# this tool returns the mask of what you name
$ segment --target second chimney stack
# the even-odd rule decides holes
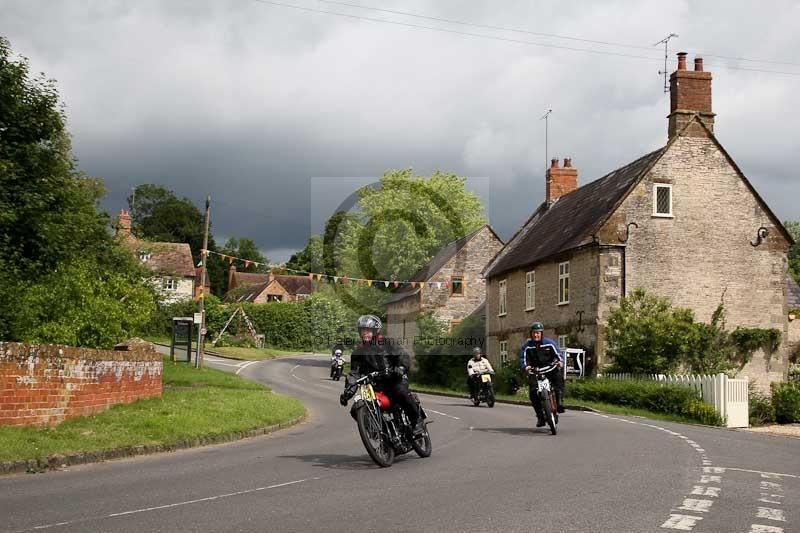
[[[576,168],[572,167],[571,158],[565,158],[563,167],[559,167],[558,159],[552,159],[550,168],[547,170],[546,179],[546,201],[549,206],[560,197],[570,193],[577,188],[577,180],[578,172]]]

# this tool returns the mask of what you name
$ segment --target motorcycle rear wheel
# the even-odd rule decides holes
[[[423,421],[424,429],[424,433],[411,442],[412,447],[419,457],[426,458],[432,454],[432,444],[429,433],[427,429],[427,425]]]
[[[556,424],[553,411],[551,402],[550,395],[546,390],[540,394],[540,398],[542,405],[544,411],[545,419],[553,436],[557,434]]]
[[[394,448],[386,441],[382,431],[382,423],[377,406],[370,407],[365,404],[360,407],[357,412],[356,419],[360,437],[369,455],[375,463],[382,467],[388,467],[392,465],[394,460],[395,454]],[[372,409],[376,409],[378,419],[373,416]]]

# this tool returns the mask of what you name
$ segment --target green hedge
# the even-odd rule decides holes
[[[774,383],[771,385],[772,391],[772,402],[775,412],[775,420],[779,423],[783,424],[788,423],[796,423],[800,422],[800,383],[796,382],[788,382],[784,383]]]
[[[666,384],[649,381],[621,381],[601,379],[583,379],[569,382],[566,391],[568,398],[592,401],[648,410],[656,412],[678,415],[709,425],[723,425],[724,421],[713,407],[703,402],[694,389],[685,386]]]

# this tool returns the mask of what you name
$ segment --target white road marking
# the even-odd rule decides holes
[[[242,366],[240,365],[242,364],[238,363],[234,364],[234,363],[223,362],[218,360],[210,360],[206,363],[217,365],[236,367]]]
[[[774,490],[778,492],[782,492],[783,490],[781,485],[777,483],[771,482],[762,481],[760,484],[760,488],[763,490]]]
[[[299,365],[295,365],[290,371],[290,375],[296,379],[301,380],[299,381],[307,382],[306,380],[294,374],[295,369],[296,369],[301,365],[297,364]]]
[[[696,495],[714,497],[718,497],[721,489],[720,487],[716,487],[695,485],[691,494]]]
[[[719,467],[704,467],[703,470],[704,473],[715,473],[720,474],[725,472],[725,468]]]
[[[437,414],[451,418],[457,420],[462,420],[458,417],[454,417],[456,416],[451,415],[431,409],[426,409],[426,410]]]
[[[702,520],[702,517],[679,514],[671,514],[669,519],[661,525],[662,528],[680,530],[691,531],[698,521]]]
[[[782,533],[784,532],[783,528],[772,526],[753,524],[749,533]]]
[[[761,477],[767,479],[780,479],[780,475],[778,474],[773,473],[761,472]]]
[[[38,530],[96,520],[112,518],[182,506],[203,502],[216,500],[283,487],[320,479],[319,477],[314,477],[260,487],[212,496],[157,506],[126,511],[71,521],[35,526],[31,529]]]
[[[698,499],[686,498],[678,509],[693,512],[708,512],[713,504],[713,500],[702,500]]]
[[[699,482],[702,483],[721,483],[721,476],[711,475],[702,475]]]
[[[772,520],[786,522],[785,516],[783,510],[779,509],[770,508],[762,507],[758,507],[757,517]]]
[[[784,502],[769,499],[770,497],[783,498],[783,496],[781,495],[771,495],[767,493],[761,493],[761,498],[758,499],[759,502],[779,505],[783,503]]]
[[[239,375],[241,371],[250,366],[254,364],[260,362],[258,361],[249,361],[249,362],[242,364],[239,369],[234,373],[237,375]]]

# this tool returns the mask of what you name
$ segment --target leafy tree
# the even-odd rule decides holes
[[[694,323],[694,329],[689,349],[682,364],[691,372],[697,374],[714,374],[727,372],[733,370],[736,366],[734,361],[737,357],[735,344],[730,334],[725,329],[725,314],[724,305],[720,304],[712,315],[711,324]]]
[[[230,237],[219,252],[229,255],[242,258],[262,263],[258,266],[250,264],[246,267],[242,264],[237,264],[237,270],[247,272],[260,272],[265,273],[269,271],[269,261],[260,251],[252,239],[246,238],[242,238]]]
[[[104,192],[101,180],[87,178],[76,167],[55,82],[41,77],[31,78],[27,59],[13,59],[9,42],[0,36],[0,338],[19,341],[64,342],[85,346],[108,346],[120,340],[147,321],[154,308],[152,291],[142,281],[143,272],[127,251],[116,245],[107,229],[109,216],[97,211],[97,202]]]
[[[800,284],[800,221],[788,221],[783,224],[795,240],[795,244],[790,249],[788,254],[789,264],[789,271],[796,281]]]
[[[675,371],[692,347],[693,335],[693,316],[691,311],[682,309],[672,310],[669,299],[649,294],[644,289],[638,288],[629,296],[622,299],[619,307],[614,309],[610,314],[606,331],[608,353],[614,360],[615,370],[634,373],[669,373]]]
[[[323,240],[321,235],[312,235],[309,239],[304,249],[292,255],[286,265],[287,268],[306,272],[323,272]]]

